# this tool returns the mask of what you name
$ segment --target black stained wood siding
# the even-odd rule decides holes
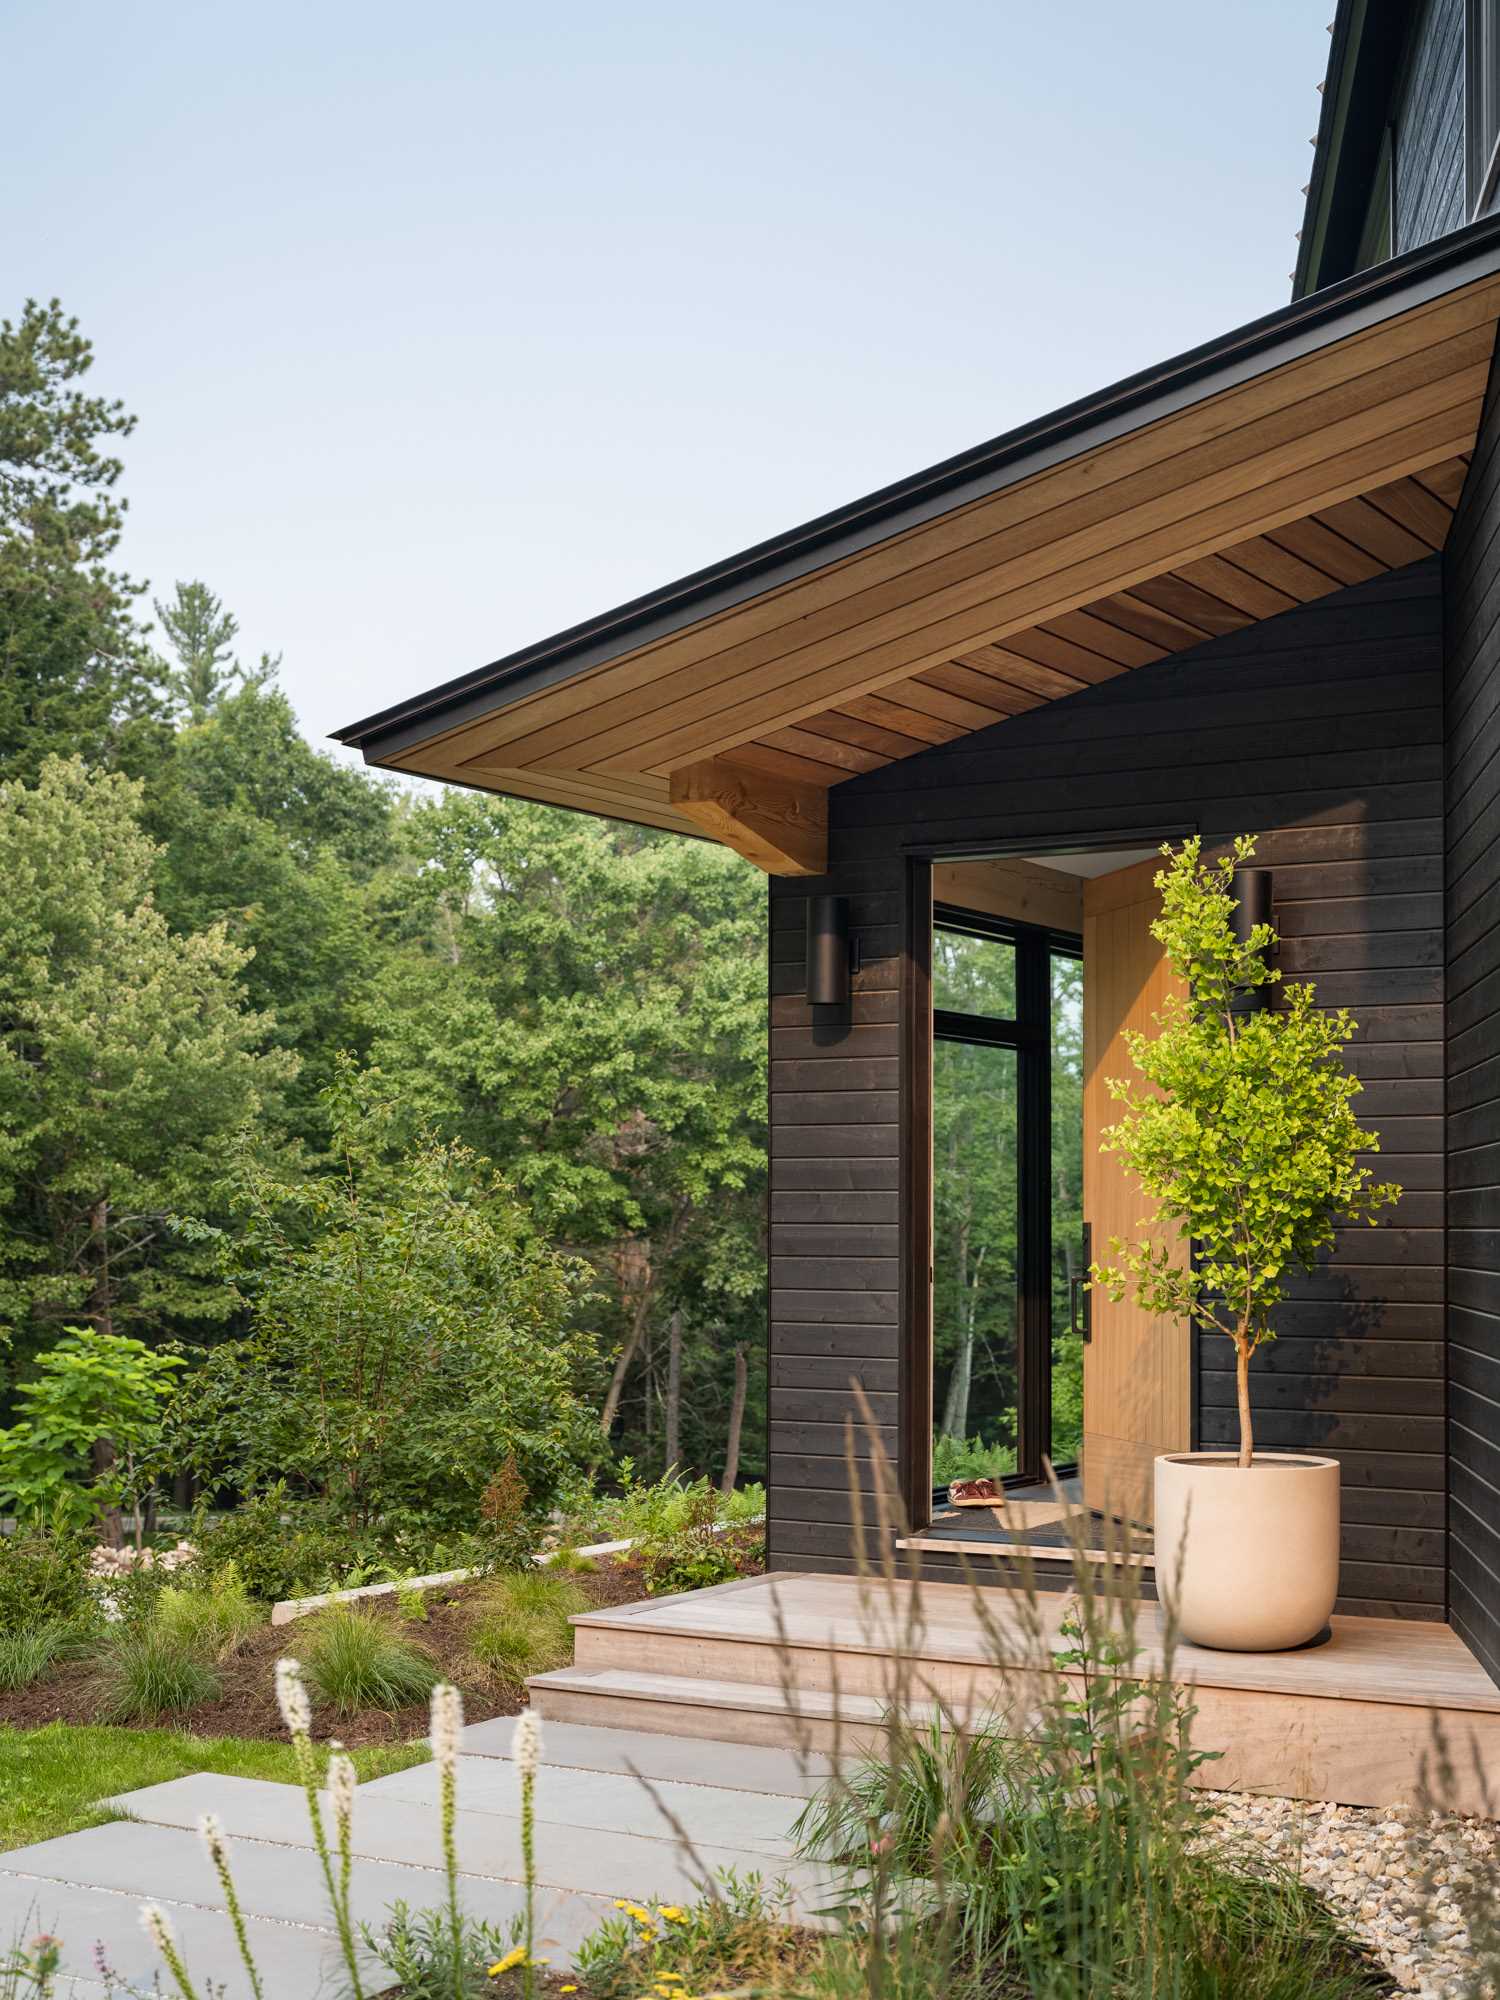
[[[1449,1304],[1448,1319],[1448,1431],[1450,1458],[1450,1614],[1453,1625],[1500,1679],[1500,624],[1500,408],[1493,378],[1486,417],[1445,554],[1447,785],[1446,842],[1447,1083]]]
[[[1465,223],[1464,0],[1429,0],[1420,13],[1393,112],[1395,131],[1395,248],[1397,252],[1416,248]]]
[[[1383,1169],[1407,1189],[1391,1226],[1347,1240],[1282,1315],[1283,1340],[1258,1361],[1254,1397],[1264,1444],[1328,1450],[1344,1465],[1344,1608],[1425,1618],[1444,1616],[1443,867],[1441,577],[1433,558],[836,787],[831,795],[831,874],[818,882],[772,882],[770,1559],[777,1568],[850,1567],[850,1499],[844,1445],[852,1373],[869,1393],[884,1448],[896,1452],[903,1345],[901,1278],[901,978],[906,852],[913,847],[1124,836],[1198,827],[1212,840],[1252,831],[1273,870],[1285,972],[1315,977],[1324,1000],[1353,1008],[1360,1025],[1352,1061],[1368,1085],[1359,1108],[1384,1136]],[[804,895],[819,888],[850,894],[865,957],[848,1022],[813,1022],[803,998]],[[1201,1342],[1199,1432],[1202,1443],[1228,1441],[1233,1420],[1228,1347]],[[869,1459],[856,1455],[855,1478],[868,1491]]]

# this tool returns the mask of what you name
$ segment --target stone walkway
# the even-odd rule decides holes
[[[0,1948],[44,1930],[63,1940],[65,1970],[58,2000],[103,1995],[96,1957],[147,1993],[159,1964],[138,1923],[140,1903],[154,1899],[167,1910],[199,1986],[222,1984],[227,2000],[249,2000],[220,1888],[195,1829],[202,1812],[217,1813],[231,1841],[233,1873],[266,1991],[278,2000],[338,2000],[339,1964],[302,1794],[291,1786],[259,1780],[196,1774],[122,1795],[112,1803],[130,1818],[0,1855]],[[781,1750],[548,1723],[537,1787],[538,1952],[560,1967],[621,1898],[642,1902],[692,1900],[705,1875],[727,1868],[787,1882],[806,1907],[815,1907],[825,1884],[793,1859],[787,1830],[827,1767]],[[430,1907],[443,1897],[436,1769],[429,1763],[360,1786],[355,1808],[353,1892],[356,1919],[377,1925],[394,1901]],[[472,1915],[504,1929],[521,1907],[519,1783],[509,1758],[513,1719],[468,1726],[459,1767],[457,1840],[465,1904]]]

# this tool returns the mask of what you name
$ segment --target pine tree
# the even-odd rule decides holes
[[[156,671],[132,609],[141,587],[109,566],[121,536],[126,503],[114,493],[123,466],[109,446],[130,434],[136,421],[119,402],[87,395],[77,385],[93,364],[92,347],[55,299],[45,306],[29,300],[18,322],[0,321],[0,776],[34,780],[47,754],[81,754],[93,761],[114,761],[161,716]]]

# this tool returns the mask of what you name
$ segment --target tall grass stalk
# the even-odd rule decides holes
[[[349,1981],[352,2000],[364,2000],[348,1887],[350,1872],[350,1837],[347,1825],[340,1839],[340,1867],[336,1873],[320,1806],[318,1761],[311,1740],[311,1710],[299,1660],[287,1656],[276,1662],[276,1694],[281,1717],[296,1754],[300,1779],[307,1803],[313,1837]]]
[[[198,2000],[198,1994],[190,1978],[170,1920],[159,1904],[149,1901],[142,1906],[140,1915],[142,1927],[160,1955],[177,1987],[182,2000]]]
[[[454,2000],[463,2000],[466,1980],[462,1946],[465,1929],[459,1900],[456,1837],[456,1784],[457,1762],[463,1726],[463,1712],[461,1692],[450,1683],[440,1682],[432,1691],[430,1713],[430,1741],[439,1777],[441,1836],[446,1884]]]
[[[199,1836],[221,1885],[241,1961],[245,1968],[254,2000],[263,2000],[263,1989],[250,1946],[242,1908],[229,1863],[228,1839],[216,1814],[204,1813],[198,1820]]]
[[[522,1979],[524,2000],[534,2000],[535,1978],[534,1950],[535,1930],[535,1788],[542,1743],[540,1721],[529,1706],[518,1717],[513,1736],[512,1757],[520,1777],[521,1793],[521,1837],[524,1886]]]

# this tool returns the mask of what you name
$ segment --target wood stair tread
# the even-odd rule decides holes
[[[616,1697],[726,1710],[749,1710],[768,1715],[881,1723],[888,1705],[873,1696],[813,1689],[798,1690],[791,1705],[780,1685],[689,1677],[619,1668],[602,1669],[570,1667],[531,1677],[527,1684],[534,1697],[552,1692]]]

